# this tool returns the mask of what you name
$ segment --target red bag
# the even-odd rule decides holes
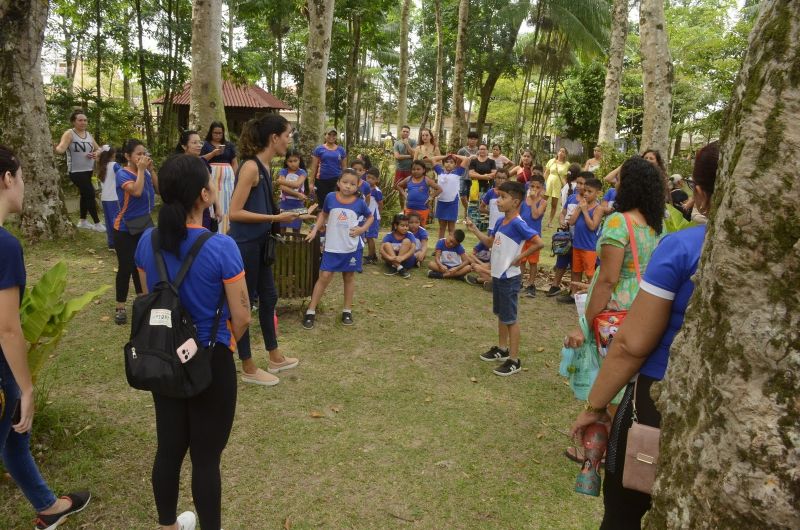
[[[599,355],[601,359],[605,358],[610,348],[611,343],[614,337],[621,326],[627,314],[628,310],[621,310],[617,311],[605,310],[593,318],[592,327],[594,333]],[[641,278],[638,255],[638,250],[630,218],[627,214],[623,214],[626,222],[633,258],[637,276],[637,281],[641,284]]]

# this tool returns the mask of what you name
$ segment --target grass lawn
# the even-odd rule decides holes
[[[491,366],[476,357],[496,342],[496,320],[491,312],[491,294],[462,282],[428,280],[420,270],[409,280],[383,276],[381,267],[369,266],[358,276],[353,328],[340,326],[341,280],[336,278],[325,297],[313,331],[301,329],[299,303],[279,314],[279,340],[284,352],[301,358],[301,366],[283,375],[281,384],[271,389],[240,384],[234,429],[223,457],[223,520],[226,530],[284,528],[597,528],[602,512],[602,501],[572,492],[578,467],[561,456],[568,441],[564,433],[581,407],[557,373],[561,340],[575,320],[575,309],[542,296],[520,299],[523,372],[507,379],[492,375]],[[155,447],[154,414],[150,395],[127,387],[121,350],[130,328],[113,325],[113,289],[73,320],[57,356],[48,363],[37,385],[39,408],[34,424],[33,451],[45,477],[58,494],[74,488],[89,488],[95,497],[88,509],[65,524],[63,528],[154,529],[157,521],[149,478]],[[26,262],[31,283],[60,259],[69,264],[71,295],[112,282],[116,257],[106,249],[104,234],[80,232],[75,240],[26,246]],[[30,528],[34,513],[7,475],[0,479],[0,529]],[[192,509],[187,457],[178,510]],[[262,367],[267,362],[258,331],[255,355]],[[553,264],[545,249],[542,262]]]

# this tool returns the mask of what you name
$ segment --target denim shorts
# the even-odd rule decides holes
[[[498,320],[503,324],[510,325],[517,322],[518,294],[521,288],[522,274],[513,277],[504,279],[492,278],[493,308],[493,313],[498,316]]]
[[[462,197],[469,197],[472,183],[472,179],[462,179],[460,182],[460,186],[459,195]]]

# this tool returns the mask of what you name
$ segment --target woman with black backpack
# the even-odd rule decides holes
[[[232,355],[236,340],[245,333],[250,321],[250,304],[244,276],[244,268],[235,242],[229,236],[214,234],[200,248],[178,289],[180,303],[189,314],[196,329],[197,343],[181,346],[176,354],[189,356],[181,362],[187,362],[203,348],[210,344],[211,382],[202,392],[187,398],[172,397],[153,391],[156,419],[157,448],[152,474],[152,484],[160,525],[166,530],[193,530],[196,524],[194,512],[177,513],[180,471],[186,452],[190,451],[192,463],[192,496],[203,529],[220,529],[221,493],[220,460],[232,427],[237,397],[236,370]],[[214,203],[215,197],[208,170],[200,158],[192,155],[176,155],[166,160],[162,168],[159,189],[164,204],[159,212],[157,233],[159,253],[155,254],[153,246],[154,229],[149,229],[143,234],[136,250],[135,259],[145,293],[153,291],[159,281],[159,254],[164,257],[167,277],[173,282],[183,262],[200,237],[209,232],[201,224],[204,210]],[[161,320],[150,314],[150,326],[158,325]],[[221,314],[217,321],[217,309],[221,304]],[[228,320],[230,325],[219,324]]]
[[[229,234],[237,243],[244,265],[249,296],[258,296],[259,320],[269,358],[267,371],[259,369],[252,358],[249,331],[245,333],[237,342],[239,358],[242,362],[242,382],[272,387],[280,382],[274,374],[296,367],[299,362],[296,358],[286,357],[279,350],[276,335],[274,316],[278,295],[273,276],[272,265],[276,241],[270,236],[279,232],[279,223],[295,221],[299,216],[297,212],[282,212],[276,207],[269,167],[274,156],[285,156],[290,139],[291,129],[287,120],[278,114],[267,114],[263,117],[250,120],[245,124],[240,139],[239,149],[242,159],[236,179],[229,212],[230,224]]]

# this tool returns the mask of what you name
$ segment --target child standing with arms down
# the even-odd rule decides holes
[[[578,201],[578,210],[569,219],[569,224],[574,227],[571,274],[573,283],[570,294],[557,300],[566,303],[574,303],[574,295],[577,289],[573,282],[580,282],[584,273],[586,274],[587,282],[591,282],[595,272],[597,258],[596,247],[598,235],[604,212],[598,200],[598,196],[602,188],[601,182],[595,178],[587,178],[583,186],[582,195]]]
[[[435,248],[434,259],[428,262],[429,271],[428,277],[434,279],[464,278],[472,269],[471,265],[461,244],[465,238],[465,233],[461,230],[455,230],[454,234],[438,241]]]
[[[520,217],[525,221],[528,226],[541,236],[542,230],[542,222],[547,206],[547,202],[544,196],[545,187],[545,182],[543,177],[539,172],[534,172],[529,183],[530,184],[525,201],[521,204],[520,213]],[[532,298],[536,296],[535,280],[537,273],[539,257],[539,251],[536,251],[521,263],[521,267],[523,278],[526,271],[526,265],[529,265],[529,281],[528,286],[524,288],[524,294]],[[528,240],[523,247],[523,251],[527,250],[531,243]]]
[[[433,170],[437,175],[438,184],[441,190],[437,200],[435,216],[439,222],[439,239],[444,239],[446,230],[451,237],[454,233],[456,222],[458,218],[459,202],[459,191],[462,179],[471,160],[469,157],[462,157],[458,155],[451,154],[443,157],[439,156],[433,157],[434,165]],[[443,160],[442,165],[437,164]]]
[[[410,270],[415,264],[415,259],[414,255],[416,240],[414,236],[409,232],[409,217],[403,214],[396,214],[393,219],[392,226],[392,231],[383,238],[380,250],[381,256],[386,265],[387,270],[385,274],[390,276],[399,274],[404,279],[410,278]]]
[[[486,192],[481,198],[479,208],[481,213],[488,213],[489,216],[488,223],[489,230],[492,231],[497,222],[502,216],[497,207],[498,194],[498,190],[501,185],[508,180],[508,172],[504,169],[497,169],[495,174],[493,187]]]
[[[279,204],[281,211],[287,211],[297,209],[303,207],[307,198],[305,194],[305,184],[307,176],[306,172],[301,166],[302,164],[300,155],[295,151],[289,151],[285,157],[284,166],[280,171],[278,176],[277,183],[280,189],[280,200]],[[282,232],[291,229],[296,233],[300,232],[302,221],[299,217],[292,221],[286,222],[282,222],[280,225]]]
[[[493,302],[493,312],[498,318],[498,345],[492,347],[486,352],[480,355],[480,359],[487,362],[504,361],[493,373],[500,376],[510,376],[521,370],[519,355],[520,328],[517,319],[518,294],[521,288],[521,271],[519,265],[529,256],[543,248],[543,240],[519,216],[520,206],[525,198],[525,187],[517,182],[506,182],[499,189],[498,207],[505,216],[494,226],[494,234],[490,236],[476,230],[471,220],[466,220],[467,225],[487,247],[491,248],[491,267]],[[526,250],[522,250],[526,241],[531,241]]]
[[[383,193],[377,185],[380,178],[379,168],[373,167],[366,172],[366,181],[370,187],[370,194],[365,200],[373,217],[373,221],[370,225],[365,235],[368,246],[368,254],[364,261],[365,264],[377,264],[376,245],[375,241],[378,237],[381,217],[381,213],[383,208]]]
[[[343,325],[353,325],[352,306],[355,287],[355,272],[361,272],[363,248],[361,234],[365,233],[374,221],[373,217],[365,201],[356,195],[361,181],[356,172],[351,169],[344,169],[338,180],[338,191],[327,195],[320,215],[306,238],[309,242],[313,241],[322,225],[326,226],[325,248],[322,257],[319,278],[314,287],[311,300],[302,324],[305,329],[313,329],[315,321],[315,310],[335,272],[342,272],[344,288],[344,304],[341,320]],[[364,217],[364,224],[359,227],[359,219]]]
[[[419,267],[426,257],[429,239],[427,230],[421,226],[421,220],[418,214],[413,213],[408,216],[409,231],[414,237],[416,241],[414,255],[416,262],[416,266]]]
[[[429,213],[429,203],[431,198],[435,198],[441,193],[441,189],[437,183],[425,175],[427,168],[424,162],[420,160],[416,160],[412,162],[411,171],[411,175],[398,183],[397,187],[404,199],[406,204],[404,211],[405,215],[409,215],[412,213],[418,213],[422,224],[426,226]],[[434,192],[432,197],[430,191],[432,188]]]

